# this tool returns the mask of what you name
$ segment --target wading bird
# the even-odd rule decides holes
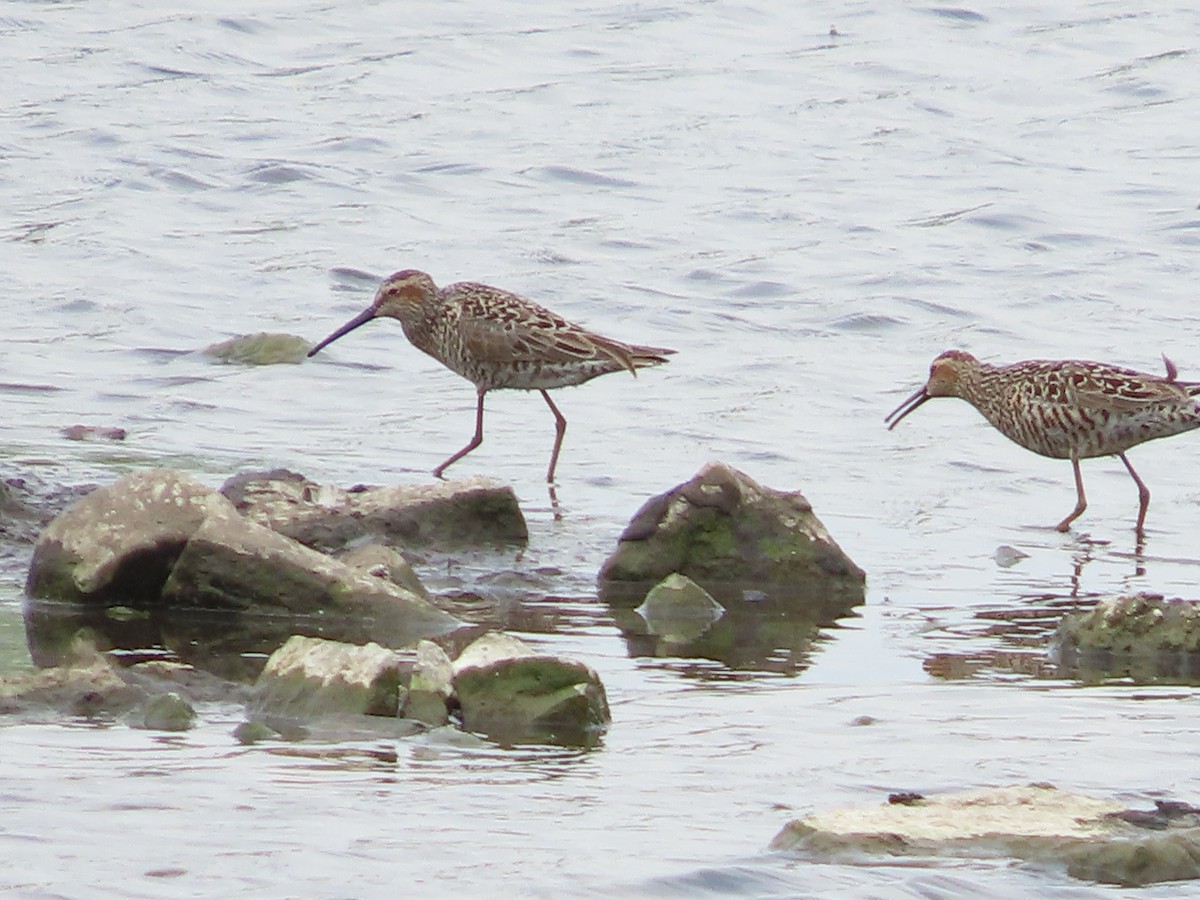
[[[538,390],[554,416],[557,429],[546,480],[552,482],[567,422],[546,391],[580,384],[600,375],[625,370],[636,376],[636,369],[665,363],[674,350],[624,343],[601,336],[571,323],[551,311],[517,294],[479,283],[459,282],[439,289],[428,274],[411,268],[389,276],[379,287],[371,306],[309,350],[309,358],[333,341],[377,317],[398,319],[410,343],[474,384],[477,392],[476,429],[470,442],[439,465],[432,473],[440,478],[445,469],[482,444],[484,399],[488,390],[513,389]]]
[[[986,364],[964,351],[949,350],[932,361],[928,382],[886,417],[890,429],[932,397],[958,397],[970,403],[1001,433],[1028,450],[1051,458],[1071,459],[1077,492],[1077,507],[1055,527],[1063,533],[1087,508],[1079,460],[1113,454],[1121,459],[1138,488],[1140,504],[1136,530],[1140,537],[1151,494],[1126,457],[1127,450],[1142,443],[1200,428],[1200,410],[1194,397],[1200,393],[1200,382],[1177,381],[1177,368],[1164,355],[1165,377],[1096,362],[1035,360],[1000,366]]]

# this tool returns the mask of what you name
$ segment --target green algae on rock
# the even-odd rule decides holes
[[[802,609],[817,619],[837,618],[864,601],[865,575],[837,545],[800,492],[783,492],[763,487],[743,473],[722,463],[708,464],[690,480],[648,501],[634,516],[598,575],[602,598],[618,606],[635,607],[652,586],[674,572],[693,579],[725,607],[740,603],[748,590],[789,609]]]
[[[544,742],[565,745],[591,746],[611,721],[605,690],[597,674],[586,664],[536,652],[518,638],[492,631],[468,645],[453,663],[453,683],[465,730],[480,732],[502,743]]]
[[[310,340],[290,334],[260,332],[252,334],[236,336],[204,348],[203,353],[223,363],[247,365],[301,364],[312,346]]]
[[[1086,680],[1131,676],[1136,681],[1200,682],[1200,603],[1180,599],[1166,600],[1162,595],[1143,592],[1099,601],[1091,610],[1068,614],[1060,623],[1055,636],[1053,654],[1058,665],[1069,673]]]

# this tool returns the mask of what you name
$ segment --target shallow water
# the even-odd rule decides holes
[[[962,403],[931,403],[889,434],[881,418],[922,381],[932,356],[954,345],[993,361],[1077,355],[1156,371],[1165,351],[1186,378],[1200,378],[1196,305],[1199,13],[1181,4],[1140,11],[1112,3],[886,10],[870,4],[567,4],[534,12],[525,4],[378,3],[349,8],[284,3],[225,17],[207,7],[4,2],[0,150],[0,302],[7,314],[0,375],[2,472],[73,485],[153,463],[180,466],[216,484],[232,471],[281,465],[337,483],[418,481],[471,434],[472,388],[408,346],[391,322],[367,326],[302,366],[222,367],[195,351],[236,334],[273,330],[320,338],[368,303],[375,277],[405,266],[512,288],[611,336],[678,348],[669,366],[631,378],[614,375],[556,395],[570,425],[559,468],[557,520],[542,482],[554,425],[538,396],[490,396],[485,444],[449,474],[487,473],[515,485],[533,532],[518,572],[562,570],[544,585],[559,631],[532,639],[589,660],[607,683],[615,724],[597,752],[401,743],[322,760],[240,748],[229,735],[240,710],[205,710],[203,727],[181,737],[53,722],[0,728],[0,847],[9,859],[0,888],[36,896],[196,896],[252,889],[269,896],[479,893],[837,896],[1094,895],[1104,890],[994,863],[865,868],[807,865],[763,852],[776,830],[804,810],[880,800],[887,792],[1040,781],[1147,805],[1156,796],[1196,799],[1197,694],[1191,687],[1078,686],[1049,672],[1040,640],[1065,608],[1132,589],[1195,597],[1200,501],[1194,436],[1137,448],[1130,457],[1153,492],[1144,552],[1134,552],[1135,488],[1117,460],[1084,464],[1091,506],[1069,536],[1049,530],[1074,504],[1070,467],[1011,446]],[[841,546],[869,573],[867,606],[825,634],[798,675],[731,678],[712,662],[631,658],[608,612],[593,600],[595,571],[640,503],[719,458],[772,487],[803,490]],[[23,559],[3,564],[0,644],[17,648]],[[123,444],[66,442],[58,430],[76,423],[127,428]],[[1007,569],[992,558],[1002,544],[1030,555]]]

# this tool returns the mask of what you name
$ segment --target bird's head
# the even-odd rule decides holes
[[[428,305],[437,295],[437,289],[431,277],[423,271],[412,269],[406,269],[390,275],[379,285],[370,309],[373,317],[388,316],[404,322],[419,318]]]
[[[925,385],[909,397],[885,418],[891,431],[900,421],[928,400],[937,397],[963,397],[962,386],[969,376],[970,372],[979,366],[978,360],[970,354],[959,350],[949,350],[939,355],[931,364],[929,377]]]
[[[416,322],[424,316],[429,304],[437,295],[436,285],[428,274],[414,269],[406,269],[393,274],[381,283],[370,306],[313,347],[307,355],[311,357],[332,342],[375,318],[388,317],[397,319],[407,328],[409,323]]]

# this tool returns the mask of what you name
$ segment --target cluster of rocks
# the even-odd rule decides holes
[[[114,712],[141,726],[187,727],[194,684],[181,684],[182,672],[202,671],[224,686],[226,697],[245,692],[239,684],[258,677],[246,700],[252,716],[296,723],[333,714],[405,717],[430,727],[454,721],[500,740],[589,743],[608,725],[609,713],[602,684],[594,671],[581,663],[536,652],[513,637],[485,633],[439,608],[398,551],[383,542],[403,538],[405,545],[483,543],[499,546],[524,543],[527,531],[511,488],[479,479],[411,488],[327,488],[285,471],[232,479],[218,492],[174,470],[155,469],[124,478],[89,493],[48,524],[35,545],[27,582],[26,629],[31,655],[42,671],[0,685],[0,709],[19,710],[41,702],[75,713]],[[157,646],[179,661],[138,660]],[[454,660],[431,637],[452,650],[466,645]],[[322,549],[341,549],[339,559]]]
[[[765,488],[745,474],[720,462],[704,466],[693,478],[646,502],[633,518],[599,572],[598,587],[629,644],[631,655],[716,659],[733,669],[749,668],[790,674],[804,667],[820,629],[849,614],[864,601],[865,575],[834,541],[801,493]]]
[[[26,632],[37,672],[0,679],[0,713],[50,708],[80,715],[116,715],[132,727],[180,731],[194,726],[198,702],[236,700],[247,712],[235,734],[243,742],[366,733],[399,736],[436,728],[460,728],[505,744],[533,741],[590,747],[611,723],[607,697],[597,673],[585,664],[541,651],[508,634],[465,623],[430,595],[396,546],[498,548],[524,545],[528,531],[511,488],[481,479],[414,487],[331,487],[285,471],[232,478],[217,492],[171,469],[135,474],[88,494],[46,524],[1,489],[0,509],[22,528],[45,525],[35,546],[27,582]],[[865,575],[835,543],[802,494],[765,488],[737,470],[718,463],[644,504],[599,572],[598,587],[636,655],[709,655],[735,667],[744,659],[755,666],[784,647],[800,658],[820,628],[853,611],[864,599]],[[1078,877],[1127,886],[1200,876],[1200,809],[1166,802],[1147,813],[1033,784],[933,797],[898,793],[882,806],[812,814],[783,828],[771,847],[821,861],[908,856],[1006,857],[1062,867]],[[1056,656],[1063,667],[1170,666],[1193,678],[1200,641],[1197,605],[1139,593],[1064,618],[1057,635]]]
[[[411,653],[400,653],[373,643],[361,646],[294,635],[271,656],[257,681],[248,706],[248,722],[238,733],[243,740],[283,736],[308,723],[331,717],[362,715],[399,718],[428,727],[446,726],[455,717],[465,730],[483,734],[502,743],[539,742],[584,746],[594,743],[611,721],[606,695],[598,675],[587,665],[538,652],[519,639],[503,633],[487,632],[468,643],[453,660],[440,644],[422,639]]]
[[[391,717],[433,728],[450,722],[503,741],[592,742],[610,721],[603,685],[588,665],[535,651],[515,638],[469,625],[439,606],[394,546],[498,548],[524,545],[528,530],[511,488],[481,479],[412,487],[331,487],[285,470],[233,477],[218,492],[174,470],[156,469],[132,475],[85,495],[48,524],[36,542],[27,580],[26,632],[32,657],[44,670],[0,687],[0,708],[17,709],[37,699],[74,712],[116,712],[139,726],[189,727],[189,700],[225,691],[225,697],[243,693],[250,719],[242,736],[295,734],[300,723],[335,715]],[[863,599],[864,574],[838,549],[801,494],[772,491],[725,465],[715,464],[642,507],[599,576],[601,594],[629,621],[628,636],[655,639],[659,653],[703,642],[752,645],[743,617],[767,621],[765,644],[776,647],[781,622],[799,623],[800,647],[820,623],[845,614]]]

